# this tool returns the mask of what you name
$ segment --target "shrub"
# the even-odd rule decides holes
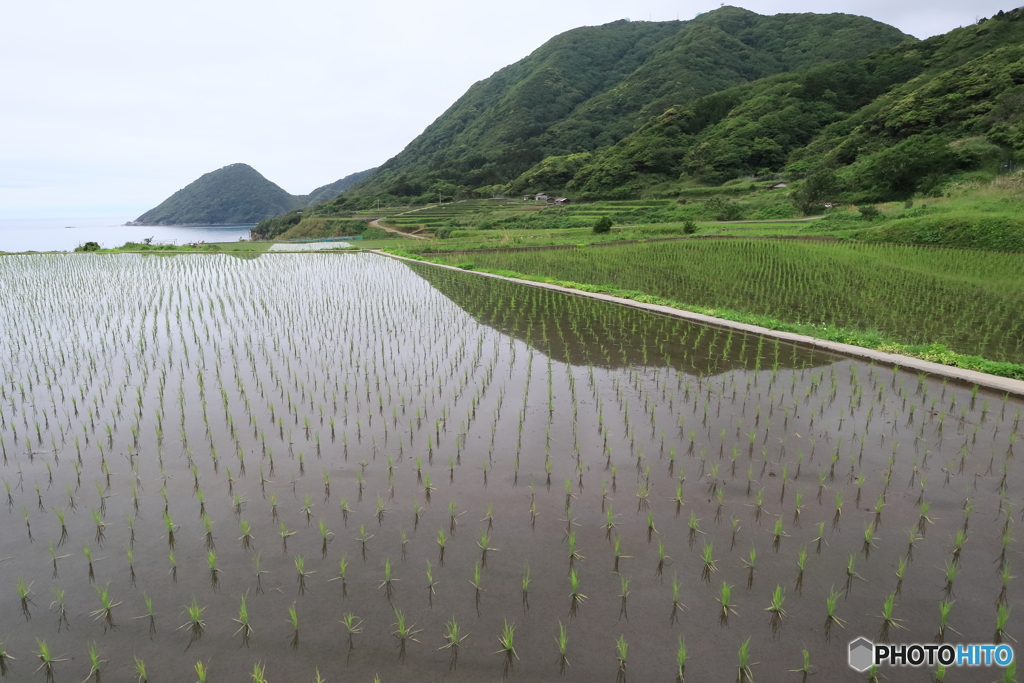
[[[89,241],[75,248],[75,252],[92,252],[99,251],[101,247],[97,242],[93,241]]]
[[[607,216],[603,216],[597,220],[593,227],[593,232],[596,234],[604,234],[610,232],[612,225],[612,220]]]
[[[683,224],[683,233],[688,235],[693,234],[697,231],[697,225],[695,221],[691,219],[686,219]]]
[[[880,216],[880,212],[875,206],[869,205],[858,207],[858,210],[863,220],[871,221]]]

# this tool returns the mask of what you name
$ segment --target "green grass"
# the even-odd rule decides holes
[[[462,255],[430,255],[437,262],[621,296],[826,339],[910,355],[1007,376],[1024,377],[1021,323],[1024,312],[1024,255],[974,250],[949,250],[911,246],[744,239],[704,239],[575,249],[477,253]]]
[[[121,246],[87,253],[106,254],[131,253],[154,254],[158,255],[188,253],[223,253],[240,256],[257,255],[264,253],[271,247],[271,242],[246,241],[242,242],[207,243],[196,246],[182,245],[148,245],[141,243],[127,242]]]

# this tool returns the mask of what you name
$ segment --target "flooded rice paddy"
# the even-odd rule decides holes
[[[152,681],[199,680],[249,681],[255,671],[271,681],[366,681],[487,680],[676,681],[683,643],[686,680],[801,680],[805,649],[818,680],[860,680],[846,665],[846,644],[858,636],[902,642],[991,642],[1024,634],[1014,567],[1019,564],[1021,401],[917,374],[570,296],[368,254],[273,254],[249,261],[222,256],[33,256],[0,258],[0,447],[0,639],[7,676],[21,680],[136,680],[139,661]],[[1003,675],[996,669],[963,669],[949,680],[991,681]],[[931,680],[933,669],[886,671],[902,680]],[[737,653],[749,638],[746,671]]]

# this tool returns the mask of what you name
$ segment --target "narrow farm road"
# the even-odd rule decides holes
[[[381,219],[375,219],[370,221],[369,225],[392,233],[406,237],[422,240],[429,240],[430,238],[424,236],[411,234],[392,228],[384,226],[380,222]]]

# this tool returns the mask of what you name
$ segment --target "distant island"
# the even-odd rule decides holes
[[[235,163],[205,174],[174,194],[157,206],[126,224],[134,226],[187,225],[235,225],[254,224],[272,216],[328,201],[371,174],[376,169],[370,169],[352,174],[329,184],[317,188],[307,195],[291,195],[247,164]]]

